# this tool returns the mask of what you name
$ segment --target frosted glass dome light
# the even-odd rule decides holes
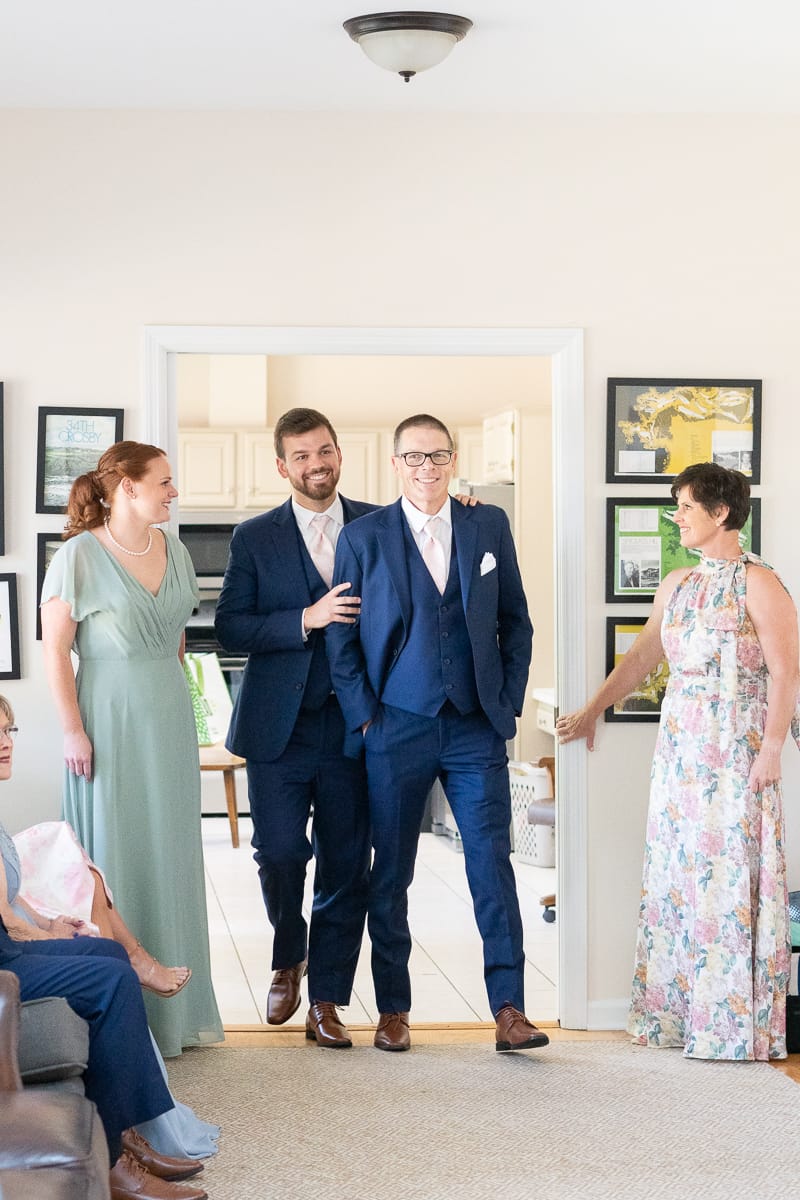
[[[472,26],[472,21],[466,18],[449,14],[426,12],[392,12],[366,15],[344,21],[344,29],[374,63],[401,75],[407,83],[414,75],[443,61],[458,41],[462,40]]]

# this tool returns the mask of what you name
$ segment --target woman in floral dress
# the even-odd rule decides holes
[[[795,605],[774,571],[755,556],[741,552],[738,534],[749,514],[749,486],[743,474],[706,462],[688,468],[677,477],[672,488],[682,547],[699,553],[697,565],[668,573],[655,594],[653,612],[634,645],[585,708],[559,718],[557,732],[561,743],[584,737],[592,750],[596,722],[605,708],[624,697],[666,656],[670,670],[654,758],[629,1031],[640,1044],[684,1047],[684,1055],[695,1058],[761,1060],[785,1057],[785,1004],[791,963],[780,778],[782,749],[789,726],[797,739],[798,631]]]

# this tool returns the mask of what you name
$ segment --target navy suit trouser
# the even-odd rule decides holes
[[[349,1004],[364,929],[370,858],[369,821],[366,779],[363,763],[343,756],[344,722],[337,699],[331,695],[320,710],[301,710],[287,748],[278,759],[268,763],[247,758],[248,789],[254,830],[252,841],[266,909],[274,931],[272,970],[291,967],[308,957],[308,998],[343,1005]],[[307,864],[313,853],[315,859],[314,892],[309,929],[302,913]],[[307,833],[309,818],[313,811],[310,838]]]
[[[522,926],[510,853],[511,803],[505,743],[481,712],[461,715],[448,703],[435,718],[425,717],[383,704],[364,737],[374,857],[370,881],[368,927],[372,945],[372,967],[377,1006],[381,1013],[409,1011],[412,1003],[408,964],[411,947],[406,893],[413,878],[419,833],[427,796],[436,777],[440,778],[461,834],[467,876],[484,953],[484,976],[491,1009],[495,1015],[508,1002],[524,1012],[524,959]]]
[[[165,1083],[152,1047],[139,982],[129,963],[125,950],[115,942],[101,938],[84,938],[44,940],[14,943],[22,953],[2,966],[18,975],[22,1001],[51,996],[61,996],[89,1024],[89,1057],[84,1079],[86,1095],[95,1103],[107,1137],[112,1165],[121,1154],[120,1135],[125,1129],[151,1119],[174,1107],[174,1101]]]

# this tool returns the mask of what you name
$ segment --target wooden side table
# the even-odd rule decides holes
[[[222,771],[231,834],[232,848],[239,848],[238,813],[236,795],[235,769],[245,766],[246,760],[228,751],[222,742],[209,746],[199,746],[200,771]]]

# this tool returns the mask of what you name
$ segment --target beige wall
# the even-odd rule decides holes
[[[0,361],[6,386],[6,570],[19,572],[24,680],[6,686],[19,712],[18,781],[5,805],[11,826],[58,811],[60,748],[34,635],[35,533],[56,523],[33,514],[36,407],[55,404],[124,405],[129,435],[141,432],[140,334],[143,324],[204,324],[443,326],[584,326],[586,333],[588,673],[595,684],[603,672],[605,379],[610,375],[762,377],[764,381],[763,550],[800,595],[800,555],[796,534],[796,341],[800,303],[800,155],[800,119],[767,117],[393,116],[35,112],[2,114],[0,127],[4,182],[0,228]],[[627,993],[653,728],[604,728],[590,764],[590,989],[595,1013]],[[797,866],[798,761],[789,755],[790,845]]]

